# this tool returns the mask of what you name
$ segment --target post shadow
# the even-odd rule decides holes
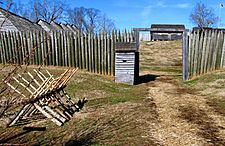
[[[148,83],[152,81],[155,81],[158,76],[159,78],[159,75],[147,74],[145,75],[140,76],[137,78],[136,85],[144,83]]]

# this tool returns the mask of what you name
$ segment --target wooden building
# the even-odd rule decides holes
[[[53,27],[54,30],[63,30],[61,26],[57,23],[53,21],[49,24]]]
[[[43,30],[40,26],[34,23],[27,19],[10,12],[2,8],[0,8],[0,27],[1,25],[0,31],[19,31],[36,30]]]
[[[71,25],[67,24],[66,27],[71,31],[74,33],[78,33],[80,31],[73,25]]]
[[[43,20],[40,20],[36,23],[39,25],[44,29],[42,30],[48,31],[46,32],[57,30],[63,30],[60,25],[59,25],[54,22],[49,23]]]
[[[136,84],[138,80],[139,74],[139,54],[138,50],[137,45],[136,43],[116,43],[115,63],[115,82],[122,83],[126,83],[132,85]]]
[[[40,25],[44,30],[48,32],[51,31],[56,31],[54,30],[63,31],[67,31],[71,32],[76,33],[78,32],[78,28],[77,30],[76,27],[72,25],[66,24],[61,24],[63,23],[58,24],[58,23],[51,21],[53,22],[49,23],[43,20],[39,20],[37,23],[39,24],[37,25]]]
[[[183,33],[185,30],[185,26],[183,25],[166,24],[152,24],[151,27],[151,39],[152,41],[161,40],[159,41],[168,40],[178,40],[182,39]]]

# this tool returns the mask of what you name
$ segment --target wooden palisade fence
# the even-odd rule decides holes
[[[215,29],[205,29],[203,30],[196,30],[192,32],[188,35],[184,35],[183,52],[183,74],[184,80],[191,79],[195,77],[212,71],[221,69],[225,67],[225,40],[224,42],[225,37],[225,33],[223,30]],[[185,68],[186,65],[186,70]],[[185,76],[186,73],[186,78]]]
[[[115,69],[115,60],[114,62],[115,54],[115,42],[133,42],[134,40],[133,33],[127,33],[126,31],[122,33],[114,31],[110,33],[86,34],[75,34],[71,32],[63,31],[53,31],[49,33],[42,31],[29,31],[25,32],[0,32],[0,63],[4,64],[11,63],[24,64],[24,60],[25,56],[29,54],[33,54],[32,58],[28,64],[38,65],[42,64],[46,65],[57,66],[74,67],[78,67],[82,69],[86,69],[91,72],[107,75],[114,75]]]

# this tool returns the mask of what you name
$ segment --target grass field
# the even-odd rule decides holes
[[[222,71],[211,73],[187,82],[182,82],[182,61],[181,42],[177,41],[167,42],[145,42],[140,45],[140,84],[133,86],[122,84],[114,83],[114,77],[98,75],[83,71],[79,71],[72,79],[65,90],[76,100],[79,98],[87,98],[88,102],[82,111],[74,115],[73,119],[61,127],[57,126],[45,119],[34,122],[25,126],[43,127],[47,130],[39,131],[26,131],[22,130],[23,126],[19,126],[8,128],[4,128],[3,123],[0,127],[0,143],[32,145],[129,145],[191,145],[225,145],[225,90],[225,73]],[[62,73],[63,68],[52,68],[48,70],[56,75]],[[0,77],[3,77],[3,72]]]

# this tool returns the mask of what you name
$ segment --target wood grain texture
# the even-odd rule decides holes
[[[115,51],[116,43],[121,42],[126,42],[127,45],[131,44],[131,46],[137,47],[137,45],[134,46],[134,33],[126,31],[123,31],[122,35],[120,32],[121,31],[105,32],[94,34],[86,34],[76,33],[65,31],[52,31],[48,32],[40,31],[27,31],[23,32],[0,32],[0,39],[1,37],[0,44],[1,48],[0,49],[0,63],[9,63],[11,58],[13,63],[22,64],[26,64],[25,59],[27,56],[30,64],[39,65],[43,64],[47,65],[71,67],[78,67],[82,69],[86,69],[91,72],[96,73],[115,76]]]

